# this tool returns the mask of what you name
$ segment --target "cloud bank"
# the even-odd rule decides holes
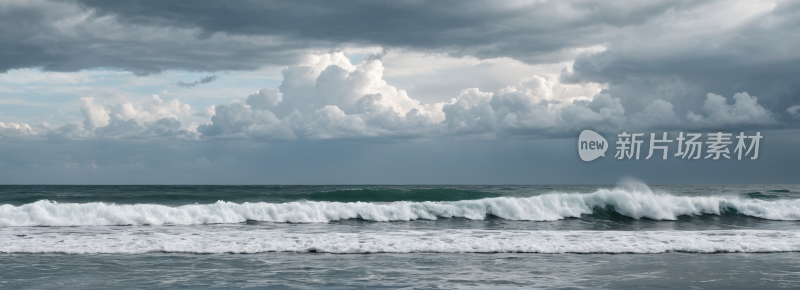
[[[353,65],[344,53],[311,55],[307,63],[283,69],[283,83],[277,88],[263,88],[243,98],[197,111],[177,99],[165,101],[157,94],[149,101],[137,104],[128,102],[101,104],[91,97],[83,97],[80,101],[81,122],[54,127],[10,123],[4,126],[3,136],[21,138],[44,138],[51,140],[106,138],[176,138],[190,140],[221,139],[247,139],[269,142],[289,141],[299,139],[364,139],[375,138],[401,140],[418,138],[495,139],[522,138],[544,138],[570,136],[588,126],[604,132],[643,130],[778,128],[785,125],[759,103],[759,98],[742,91],[729,98],[709,92],[702,107],[680,113],[669,100],[655,99],[639,112],[632,113],[623,106],[623,101],[597,83],[562,83],[559,75],[526,77],[495,92],[484,92],[477,88],[466,88],[448,101],[425,104],[413,98],[405,91],[389,84],[384,79],[382,61],[376,58],[367,58]],[[207,118],[204,123],[189,122],[197,116]],[[792,116],[797,110],[790,108],[786,111]]]

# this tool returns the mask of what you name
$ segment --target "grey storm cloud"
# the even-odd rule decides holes
[[[141,25],[157,23],[177,27],[202,29],[204,37],[217,33],[240,35],[278,35],[293,39],[312,39],[333,42],[351,42],[404,47],[427,48],[458,47],[467,52],[485,57],[506,56],[528,57],[538,52],[548,52],[588,43],[586,37],[603,31],[608,27],[622,27],[644,23],[652,16],[675,10],[681,10],[703,3],[688,1],[652,1],[645,3],[619,1],[613,2],[580,1],[526,2],[510,3],[482,1],[248,1],[233,3],[206,1],[152,1],[114,2],[89,0],[79,2],[97,11],[101,15],[116,15],[121,22]],[[570,37],[558,37],[563,33]]]
[[[693,1],[516,1],[247,1],[229,2],[207,1],[36,1],[5,2],[0,5],[0,71],[34,66],[53,71],[73,71],[97,67],[113,67],[144,75],[171,69],[195,71],[250,70],[266,65],[293,65],[308,51],[331,51],[354,45],[360,45],[442,52],[455,56],[471,55],[480,58],[508,57],[529,63],[550,63],[575,60],[572,70],[563,72],[561,82],[600,82],[609,84],[609,90],[630,111],[639,113],[655,100],[671,101],[677,112],[684,112],[703,106],[706,94],[731,95],[745,91],[758,96],[761,104],[769,110],[782,112],[777,119],[797,121],[785,108],[800,104],[800,57],[794,52],[800,43],[800,1],[780,1],[756,16],[747,16],[756,4],[773,5],[765,2]],[[604,51],[579,53],[582,48],[602,46]]]
[[[122,69],[141,75],[161,72],[166,70],[177,69],[196,71],[243,70],[256,69],[265,65],[287,65],[295,63],[301,54],[307,52],[309,47],[321,47],[308,42],[294,41],[282,41],[280,37],[240,37],[229,35],[217,35],[201,38],[202,30],[160,26],[156,23],[146,25],[130,24],[118,21],[119,17],[99,14],[94,9],[68,1],[52,1],[34,0],[30,1],[5,1],[0,4],[0,72],[16,68],[39,67],[49,71],[75,71],[97,67]]]
[[[330,51],[350,45],[376,45],[388,49],[398,48],[491,58],[508,57],[530,63],[550,63],[575,60],[573,66],[561,74],[561,83],[595,82],[608,84],[608,89],[590,101],[577,101],[552,115],[546,102],[532,103],[533,97],[521,91],[503,90],[475,99],[464,93],[454,103],[442,104],[443,120],[434,121],[410,100],[384,94],[358,94],[352,88],[365,78],[360,70],[349,72],[333,64],[307,81],[309,67],[292,67],[285,70],[280,92],[265,88],[243,102],[217,106],[219,115],[197,130],[205,136],[278,136],[279,141],[295,138],[297,131],[305,131],[309,137],[328,138],[347,136],[428,135],[561,134],[590,122],[604,128],[617,128],[629,121],[644,126],[671,128],[681,125],[711,128],[752,124],[773,128],[800,124],[796,107],[800,101],[800,56],[794,52],[800,43],[800,3],[781,2],[749,17],[750,7],[733,7],[736,13],[723,15],[718,11],[738,4],[725,1],[549,1],[539,2],[429,1],[351,2],[315,1],[252,1],[230,2],[204,1],[37,1],[0,3],[0,33],[3,49],[0,53],[0,70],[39,66],[45,70],[70,71],[96,67],[113,67],[144,75],[171,69],[197,71],[250,70],[269,64],[292,65],[310,51]],[[125,129],[105,109],[87,110],[85,129],[112,125]],[[214,75],[192,82],[176,82],[178,86],[190,88],[215,80]],[[603,49],[578,52],[594,45]],[[27,132],[15,127],[7,132]]]
[[[627,109],[637,112],[644,110],[653,101],[659,99],[671,101],[677,111],[683,112],[707,105],[706,94],[732,95],[742,92],[758,95],[758,102],[768,110],[780,112],[776,117],[787,122],[793,122],[785,109],[800,103],[800,57],[794,52],[800,44],[800,1],[780,1],[766,13],[749,17],[740,11],[730,19],[722,19],[710,8],[699,11],[707,13],[708,21],[716,23],[713,29],[681,29],[680,22],[657,22],[636,27],[628,31],[632,35],[636,35],[636,39],[620,39],[608,43],[605,51],[594,53],[583,53],[576,58],[571,71],[564,71],[560,80],[565,83],[590,82],[608,83],[610,92],[621,99]],[[703,22],[696,18],[692,22]]]
[[[207,76],[193,82],[186,82],[180,81],[176,82],[176,85],[181,87],[188,88],[195,88],[199,85],[202,84],[206,84],[214,81],[218,79],[218,76]]]
[[[205,71],[253,69],[261,65],[272,64],[286,65],[295,60],[300,51],[311,49],[329,49],[352,44],[424,50],[440,50],[455,55],[472,55],[481,58],[510,57],[531,63],[546,63],[570,60],[574,49],[608,42],[617,30],[646,23],[652,17],[691,8],[704,3],[699,1],[598,2],[584,1],[522,2],[446,1],[334,2],[330,1],[245,1],[232,3],[211,1],[139,1],[125,2],[107,1],[41,1],[7,2],[0,11],[0,31],[5,47],[0,63],[0,70],[24,67],[41,66],[48,70],[71,71],[95,67],[115,67],[142,74],[174,69]]]

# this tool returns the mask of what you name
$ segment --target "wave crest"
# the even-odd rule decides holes
[[[775,220],[800,220],[800,200],[771,200],[744,199],[732,196],[711,196],[703,197],[677,196],[664,193],[655,193],[645,186],[630,186],[611,189],[602,189],[590,194],[554,193],[524,198],[501,197],[447,202],[408,202],[404,201],[387,203],[304,201],[281,203],[234,203],[221,201],[211,204],[198,204],[173,207],[155,204],[137,204],[127,205],[97,202],[89,203],[61,203],[45,200],[19,206],[0,205],[0,226],[77,226],[100,225],[140,225],[238,223],[250,220],[268,222],[309,223],[321,223],[349,219],[360,219],[379,222],[445,218],[455,217],[479,220],[491,215],[510,220],[541,221],[550,221],[590,214],[597,208],[610,208],[623,215],[633,218],[648,218],[658,220],[674,220],[681,215],[721,214],[725,210],[749,216]]]

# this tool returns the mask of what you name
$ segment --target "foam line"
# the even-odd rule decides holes
[[[115,231],[105,227],[107,232],[87,231],[47,231],[47,228],[13,228],[0,231],[0,253],[124,254],[137,254],[158,252],[211,254],[229,253],[300,252],[351,253],[506,253],[510,252],[555,254],[562,253],[663,253],[668,252],[719,253],[792,252],[800,251],[800,232],[794,231],[729,230],[723,231],[491,231],[459,230],[339,233],[298,233],[296,229],[236,229],[208,230],[204,227],[173,227],[182,229],[165,231],[160,227],[152,227],[146,230],[128,231]]]

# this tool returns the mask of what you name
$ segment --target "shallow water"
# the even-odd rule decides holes
[[[151,254],[137,255],[34,255],[20,254],[0,255],[4,271],[0,272],[1,285],[10,288],[60,288],[105,289],[114,287],[171,288],[242,288],[271,287],[304,288],[308,287],[355,288],[533,288],[650,289],[654,288],[739,289],[795,288],[800,278],[800,253],[776,254],[688,254],[684,253],[611,255],[605,254],[582,255],[578,254],[385,254],[343,255],[315,253],[268,253],[245,255],[223,254],[206,255],[186,254]]]

